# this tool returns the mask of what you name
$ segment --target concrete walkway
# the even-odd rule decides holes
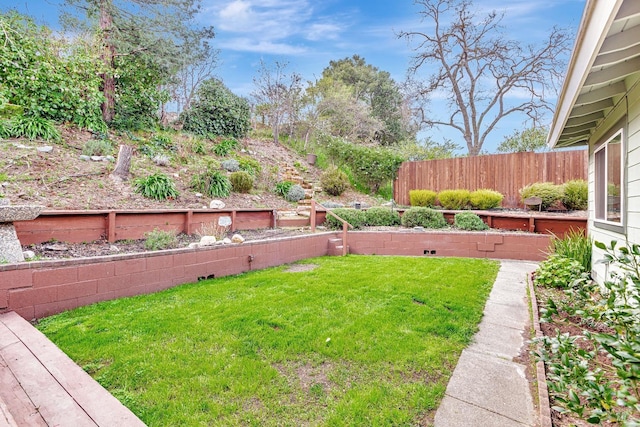
[[[27,426],[58,426],[62,427],[99,426],[145,426],[139,419],[70,359],[40,332],[14,312],[0,314],[0,426],[18,427]]]
[[[502,261],[497,278],[485,307],[483,319],[471,345],[463,351],[435,416],[435,427],[463,427],[472,426],[495,427],[534,427],[538,425],[538,418],[534,409],[533,400],[525,373],[525,366],[512,360],[519,355],[525,341],[523,334],[530,324],[527,297],[527,273],[534,271],[537,267],[536,263],[515,261]]]

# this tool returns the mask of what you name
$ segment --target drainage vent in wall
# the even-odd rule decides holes
[[[425,249],[423,253],[425,254],[423,255],[434,255],[436,254],[436,250],[431,250]]]
[[[213,279],[215,278],[215,274],[213,274],[206,276],[202,276],[198,277],[198,281],[208,280],[209,279]]]

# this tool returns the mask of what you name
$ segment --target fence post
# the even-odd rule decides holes
[[[310,221],[311,232],[315,232],[316,226],[316,203],[314,199],[312,199],[311,202]]]
[[[107,218],[107,227],[106,234],[107,240],[110,244],[111,243],[115,242],[116,226],[116,212],[114,211],[109,211]]]

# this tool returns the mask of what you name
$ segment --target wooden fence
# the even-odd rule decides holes
[[[401,205],[409,205],[409,191],[415,189],[426,189],[438,192],[447,189],[467,189],[471,191],[484,188],[498,191],[504,195],[502,207],[522,207],[519,190],[527,185],[537,182],[550,182],[561,184],[573,179],[587,179],[588,155],[587,150],[575,150],[541,153],[533,153],[529,152],[434,160],[402,163],[394,184],[394,200]]]

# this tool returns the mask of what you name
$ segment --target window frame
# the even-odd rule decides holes
[[[621,234],[624,234],[626,221],[625,176],[625,161],[626,153],[625,132],[623,127],[618,127],[605,141],[595,148],[593,153],[594,163],[594,207],[593,211],[594,219],[594,226]],[[608,189],[609,157],[609,149],[610,143],[619,138],[620,148],[620,187],[619,191],[620,203],[619,214],[620,212],[620,221],[612,221],[607,219],[608,213],[608,201],[609,193]],[[598,160],[600,155],[604,155],[604,165],[599,165]],[[600,213],[602,217],[596,216]]]

